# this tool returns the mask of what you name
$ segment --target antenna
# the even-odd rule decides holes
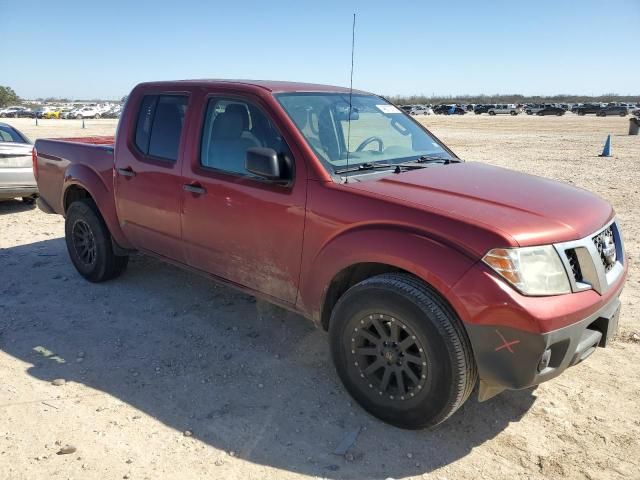
[[[350,81],[349,99],[348,122],[347,147],[346,169],[348,170],[349,166],[350,144],[350,128],[352,112],[352,101],[353,81],[354,59],[355,38],[355,34],[356,14],[353,14],[352,35],[351,64]],[[345,183],[348,183],[348,176],[345,176]]]

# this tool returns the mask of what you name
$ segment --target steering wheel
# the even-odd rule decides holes
[[[359,152],[363,150],[367,145],[373,142],[377,142],[378,144],[378,151],[381,152],[384,150],[384,145],[383,141],[380,137],[376,136],[373,136],[366,139],[357,147],[356,152]]]

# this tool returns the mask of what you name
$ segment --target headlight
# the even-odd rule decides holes
[[[565,294],[571,292],[569,280],[563,265],[554,247],[550,245],[535,247],[509,248],[498,248],[490,251],[484,256],[483,261],[524,295],[539,296]]]

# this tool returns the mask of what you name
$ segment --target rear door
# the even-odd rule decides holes
[[[268,105],[256,98],[226,94],[209,96],[197,102],[203,108],[199,115],[201,126],[190,133],[189,152],[183,168],[184,179],[182,229],[188,265],[291,304],[295,303],[299,277],[306,203],[306,170],[301,156],[296,160],[268,111]],[[281,185],[258,178],[245,169],[246,150],[252,147],[272,148],[280,155],[289,157],[294,167],[289,185]]]
[[[158,92],[141,95],[129,100],[134,104],[137,114],[129,132],[117,132],[127,136],[126,142],[118,143],[115,160],[115,194],[118,216],[123,231],[134,246],[183,263],[185,260],[181,242],[180,209],[182,186],[181,174],[182,140],[189,97],[189,93]]]

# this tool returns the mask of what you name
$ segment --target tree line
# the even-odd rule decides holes
[[[396,105],[412,104],[440,104],[444,103],[449,104],[509,104],[532,103],[595,103],[628,102],[635,103],[640,102],[640,95],[620,95],[612,93],[595,96],[580,95],[568,94],[561,94],[550,96],[527,96],[519,94],[469,95],[447,96],[431,96],[419,95],[403,96],[399,95],[386,97]]]

